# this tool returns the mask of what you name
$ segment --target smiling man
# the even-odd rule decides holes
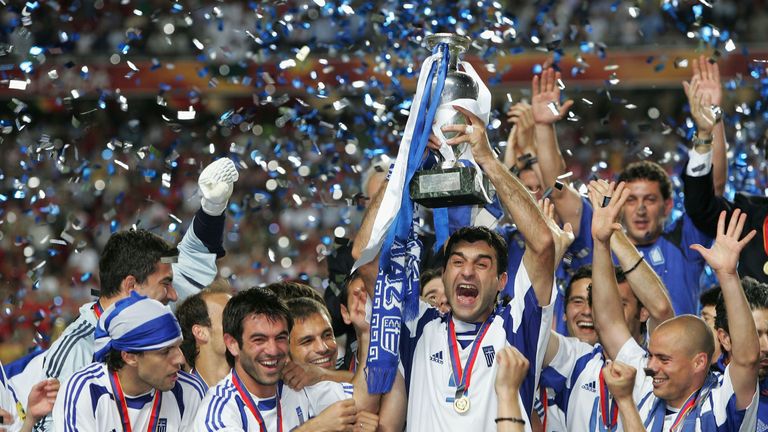
[[[154,300],[134,293],[115,303],[102,313],[96,332],[96,362],[74,374],[67,383],[64,391],[58,394],[53,413],[55,430],[64,432],[126,430],[182,430],[191,426],[205,391],[202,382],[180,370],[184,360],[180,347],[182,337],[180,327],[169,308]]]
[[[323,381],[331,381],[341,383],[351,383],[354,373],[339,367],[343,364],[343,359],[338,359],[338,349],[331,322],[330,314],[325,305],[312,298],[294,298],[286,302],[293,320],[293,325],[290,336],[290,361],[283,371],[283,379],[285,383],[295,390],[300,390],[306,386],[313,385]]]
[[[291,299],[287,304],[294,322],[290,339],[290,352],[292,361],[301,364],[314,365],[324,369],[335,370],[336,368],[338,350],[330,320],[330,316],[326,307],[314,299]],[[350,376],[347,382],[351,380]]]
[[[600,291],[600,287],[592,288],[593,284],[601,284],[594,278],[592,266],[584,266],[577,271],[567,296],[566,313],[571,334],[586,338],[582,340],[553,333],[549,340],[540,382],[541,387],[546,389],[547,397],[546,412],[542,406],[542,420],[548,431],[597,431],[611,430],[616,427],[617,417],[608,415],[610,403],[606,400],[607,390],[604,385],[603,369],[606,361],[611,359],[603,348],[604,336],[611,337],[610,333],[604,335],[600,330],[599,322],[592,317],[599,315],[595,309],[606,307],[601,303],[592,305],[591,291]],[[617,285],[620,302],[616,311],[616,319],[621,318],[631,337],[638,345],[643,345],[646,337],[646,328],[652,329],[655,323],[662,322],[672,316],[672,308],[663,285],[658,277],[644,260],[638,258],[638,252],[622,232],[617,232],[615,241],[611,241],[611,250],[624,262],[638,263],[635,267],[628,270],[626,276],[620,268],[613,267],[612,271],[621,283]],[[606,224],[612,225],[627,194],[622,195],[623,184],[613,193],[606,193],[617,198],[593,213],[592,229],[600,229]],[[602,196],[595,198],[595,189],[609,184],[602,182],[593,182],[590,186],[590,199],[602,200]],[[593,334],[600,344],[590,344]],[[602,216],[608,211],[611,217]],[[648,303],[647,309],[642,302]]]
[[[326,430],[331,431],[351,430],[352,426],[360,423],[354,401],[351,397],[351,386],[326,381],[295,391],[283,383],[281,376],[289,358],[290,345],[289,341],[293,320],[287,307],[273,292],[265,288],[251,288],[235,295],[227,304],[223,312],[224,320],[223,327],[227,361],[232,368],[232,372],[208,392],[197,415],[194,431],[238,430],[243,431],[265,431],[292,430],[297,432]]]
[[[555,240],[552,228],[526,188],[498,159],[490,146],[483,121],[469,111],[456,107],[468,119],[468,125],[450,125],[443,128],[444,132],[459,132],[446,142],[450,145],[469,141],[474,159],[493,184],[506,213],[517,222],[525,240],[525,252],[516,274],[507,274],[508,246],[500,234],[483,227],[463,227],[453,233],[445,244],[442,280],[451,313],[445,314],[421,300],[417,319],[404,322],[400,329],[399,352],[407,394],[407,431],[441,430],[452,431],[473,429],[494,430],[498,400],[493,390],[496,370],[495,355],[506,346],[515,346],[532,364],[520,388],[521,411],[527,419],[532,407],[535,390],[552,319],[555,251]],[[378,207],[370,205],[354,243],[353,254],[357,257],[367,243]],[[376,298],[373,291],[379,262],[375,259],[360,268],[370,298]],[[500,291],[506,286],[509,277],[513,279],[512,300],[505,308],[497,303]],[[371,394],[364,407],[375,409],[380,400],[379,395]],[[355,381],[355,394],[368,394],[367,383]]]
[[[753,318],[759,339],[760,354],[759,385],[760,390],[758,412],[757,410],[758,424],[757,431],[763,431],[768,430],[768,284],[760,282],[750,277],[742,277],[743,290]],[[723,347],[723,353],[717,360],[714,367],[723,374],[727,366],[732,360],[733,343],[730,331],[728,311],[722,297],[717,300],[715,324],[719,344]]]
[[[721,431],[756,431],[757,396],[760,350],[756,328],[736,270],[739,254],[754,235],[754,230],[741,238],[746,217],[736,210],[726,227],[725,212],[721,213],[715,242],[710,249],[694,244],[693,249],[702,255],[718,276],[731,332],[740,336],[732,339],[732,359],[722,375],[710,371],[711,358],[714,351],[714,340],[709,326],[699,317],[692,315],[679,316],[660,324],[651,335],[647,352],[634,340],[617,312],[620,302],[616,290],[607,240],[615,228],[604,224],[599,234],[593,230],[595,241],[594,272],[595,288],[592,299],[602,307],[596,310],[596,318],[606,352],[617,360],[629,364],[638,370],[633,395],[646,428],[651,431],[692,430]]]
[[[42,356],[43,375],[48,378],[58,378],[63,385],[71,375],[93,361],[94,349],[94,333],[99,317],[111,305],[135,292],[166,304],[186,297],[212,282],[217,272],[216,259],[224,254],[222,240],[225,221],[224,211],[238,176],[234,163],[230,159],[222,158],[208,165],[201,173],[198,184],[202,193],[201,206],[177,248],[173,248],[161,238],[143,229],[122,231],[112,234],[104,247],[99,260],[99,298],[80,307],[80,314]],[[53,430],[49,415],[38,424],[38,429],[42,431]]]

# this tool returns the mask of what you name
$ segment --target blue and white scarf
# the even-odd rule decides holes
[[[381,251],[371,319],[371,340],[366,368],[368,391],[373,394],[385,393],[390,390],[396,374],[399,360],[399,343],[403,319],[414,319],[418,312],[420,243],[415,232],[415,217],[414,206],[407,188],[414,174],[420,166],[438,106],[448,70],[449,53],[447,44],[439,44],[433,51],[433,55],[426,59],[421,70],[413,106],[407,122],[393,171],[373,227],[370,240],[355,267],[368,263]]]

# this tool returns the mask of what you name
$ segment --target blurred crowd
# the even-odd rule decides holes
[[[361,92],[346,110],[305,106],[297,95],[285,96],[280,103],[263,103],[265,98],[212,94],[198,100],[196,118],[183,123],[155,98],[141,97],[123,103],[116,94],[99,109],[91,109],[95,101],[75,98],[56,105],[42,97],[7,97],[1,114],[0,211],[0,361],[7,362],[38,346],[47,347],[60,329],[77,315],[77,308],[98,289],[98,256],[110,233],[135,225],[152,231],[175,243],[181,239],[199,202],[196,179],[202,167],[216,157],[227,156],[235,160],[241,175],[228,208],[224,242],[228,254],[219,262],[220,272],[237,290],[282,279],[299,279],[322,291],[327,285],[326,259],[340,237],[350,237],[359,224],[367,198],[360,185],[361,174],[381,153],[394,156],[407,113],[402,110],[401,88],[380,88],[387,114],[378,120]],[[339,53],[344,47],[380,55],[399,53],[390,40],[412,37],[416,28],[429,32],[457,27],[479,35],[485,28],[504,38],[499,48],[532,50],[550,43],[572,46],[588,40],[616,51],[660,47],[718,47],[733,38],[744,49],[759,42],[767,17],[764,2],[717,1],[714,8],[680,2],[566,1],[496,2],[494,15],[464,1],[449,6],[420,2],[222,2],[198,0],[171,4],[164,1],[123,2],[102,0],[69,4],[43,1],[3,6],[0,13],[3,73],[24,68],[27,61],[34,68],[76,60],[79,65],[151,58],[230,63],[247,62],[276,62],[306,45],[314,52]],[[557,133],[573,180],[578,184],[597,174],[610,177],[631,160],[648,159],[661,163],[673,177],[678,192],[681,159],[692,130],[682,89],[566,90],[578,117],[561,123]],[[723,105],[731,154],[727,196],[737,190],[766,191],[762,74],[726,93]],[[503,115],[509,105],[502,94],[496,95],[489,135],[502,151],[510,127]],[[527,88],[512,90],[514,100],[531,97]],[[683,208],[679,192],[675,193],[677,209]],[[703,23],[717,31],[702,32]],[[34,47],[44,47],[45,60]]]

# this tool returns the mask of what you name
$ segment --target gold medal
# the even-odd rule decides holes
[[[768,274],[768,262],[766,262],[763,267],[763,271],[767,276]]]
[[[469,411],[470,406],[470,402],[467,396],[462,395],[462,396],[454,400],[454,408],[456,412],[460,414],[464,414]]]

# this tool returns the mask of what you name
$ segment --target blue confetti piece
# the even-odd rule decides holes
[[[692,10],[696,19],[700,18],[702,15],[703,9],[703,5],[699,4],[697,4],[692,7]]]

